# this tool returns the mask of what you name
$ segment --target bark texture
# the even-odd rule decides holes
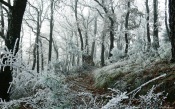
[[[171,49],[172,53],[172,57],[171,62],[175,62],[175,7],[174,9],[175,5],[175,0],[169,0],[169,20],[170,34],[171,44],[172,48]]]

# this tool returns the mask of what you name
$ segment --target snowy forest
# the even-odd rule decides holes
[[[175,109],[175,0],[0,0],[0,109],[164,109]]]

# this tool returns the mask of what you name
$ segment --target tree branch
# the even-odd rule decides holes
[[[8,3],[3,0],[0,0],[1,3],[6,6],[10,8],[11,10],[12,8],[12,6]]]
[[[45,37],[40,35],[40,37],[44,39],[49,42],[50,40],[49,39]]]
[[[104,18],[100,11],[97,9],[96,9],[99,14],[102,18]]]
[[[1,31],[0,33],[0,37],[4,40],[5,40],[5,37]]]
[[[27,2],[28,4],[38,12],[39,12],[38,8],[33,5],[29,2]],[[1,1],[2,0],[0,0],[0,1]]]
[[[108,11],[106,7],[97,0],[93,0],[96,2],[102,7],[106,14],[108,13]]]
[[[7,14],[9,14],[9,12],[7,8],[3,6],[2,8],[6,11]]]

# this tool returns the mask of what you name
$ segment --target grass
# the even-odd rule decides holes
[[[175,84],[174,86],[175,80],[175,64],[168,63],[167,61],[159,61],[155,62],[150,64],[150,65],[143,69],[139,71],[134,71],[135,69],[139,70],[140,65],[138,64],[133,65],[129,66],[126,68],[122,66],[122,71],[120,67],[117,67],[115,70],[111,69],[110,69],[109,73],[108,70],[99,72],[96,72],[96,74],[94,74],[95,79],[95,83],[94,86],[98,88],[105,88],[105,89],[109,88],[113,88],[118,89],[124,91],[128,91],[128,92],[138,87],[148,81],[164,73],[165,73],[168,75],[164,78],[162,78],[153,82],[150,83],[142,88],[142,90],[137,94],[146,94],[149,89],[154,85],[159,85],[156,90],[157,92],[164,91],[169,94],[166,100],[169,102],[175,102]],[[131,72],[126,72],[126,71],[130,71]],[[118,85],[115,84],[118,83]],[[125,70],[126,69],[128,70]]]

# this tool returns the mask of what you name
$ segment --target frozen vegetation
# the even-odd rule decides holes
[[[4,65],[1,61],[2,68],[8,65],[13,69],[13,80],[11,83],[11,91],[9,91],[11,95],[11,102],[0,101],[0,105],[2,109],[19,109],[23,108],[32,109],[52,109],[57,109],[68,108],[66,109],[77,108],[81,109],[84,108],[91,108],[96,109],[100,108],[105,109],[117,109],[150,108],[159,108],[163,106],[163,103],[166,99],[168,93],[162,93],[165,91],[157,92],[156,90],[162,83],[154,82],[161,79],[161,82],[165,82],[162,78],[167,78],[168,69],[162,71],[157,74],[144,74],[144,70],[151,68],[156,67],[163,61],[168,61],[170,49],[167,49],[166,46],[160,48],[158,53],[152,53],[151,56],[143,53],[142,52],[129,55],[126,59],[122,59],[115,63],[92,71],[88,69],[84,69],[84,72],[93,77],[96,83],[90,84],[97,88],[105,88],[108,90],[105,95],[105,91],[102,95],[92,93],[92,92],[84,89],[80,90],[82,88],[80,84],[78,90],[72,89],[71,85],[74,84],[72,81],[67,81],[68,76],[67,76],[60,70],[59,72],[58,68],[55,68],[56,62],[50,63],[46,69],[48,69],[38,73],[34,70],[30,70],[30,67],[25,65],[22,61],[19,55],[14,56],[13,52],[7,51],[3,51],[4,55],[4,58],[9,58]],[[138,80],[139,76],[148,76],[150,75],[154,75],[147,79],[141,80],[145,78]],[[73,72],[76,74],[71,74],[73,78],[77,76],[78,77],[79,73],[75,73],[78,69]],[[148,90],[144,87],[148,85],[151,84]],[[169,63],[169,67],[174,67],[175,65]],[[148,91],[145,93],[140,93],[141,90]],[[129,79],[136,79],[132,80],[133,84],[131,84]],[[83,73],[83,68],[79,68]]]
[[[174,35],[175,11],[175,2],[168,0],[174,4],[169,6],[167,0],[153,0],[152,2],[140,0],[0,0],[0,58],[0,109],[152,109],[175,108],[175,48]],[[166,14],[169,9],[169,15]]]

